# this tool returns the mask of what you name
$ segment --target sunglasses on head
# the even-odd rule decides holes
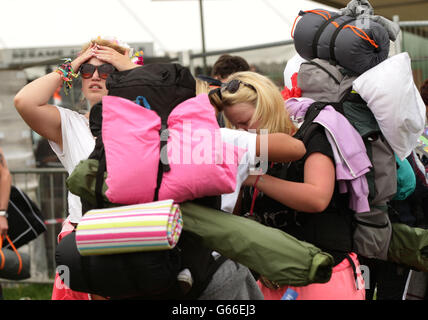
[[[241,84],[251,89],[255,92],[257,93],[257,91],[253,85],[247,83],[237,79],[234,79],[229,82],[222,84],[222,86],[218,88],[211,90],[209,94],[217,94],[221,100],[223,99],[222,95],[222,91],[228,91],[228,92],[233,94],[237,92]]]
[[[83,63],[79,69],[80,75],[81,73],[82,78],[87,79],[91,78],[96,70],[98,71],[98,74],[101,79],[107,79],[108,75],[112,73],[116,70],[114,66],[108,63],[97,66],[87,63]]]

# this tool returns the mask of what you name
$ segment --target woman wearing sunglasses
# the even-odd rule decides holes
[[[82,78],[82,93],[91,107],[100,101],[108,93],[106,87],[106,79],[108,75],[116,70],[120,71],[138,67],[129,57],[129,46],[120,44],[116,40],[112,41],[98,37],[82,47],[81,52],[77,58],[54,71],[35,80],[23,87],[15,97],[14,102],[16,109],[27,124],[36,132],[47,139],[67,171],[71,173],[80,160],[87,158],[94,148],[95,144],[94,139],[89,129],[89,111],[83,115],[69,109],[51,105],[48,102],[60,85],[68,85],[64,81],[68,70],[68,79],[79,72]],[[68,210],[69,214],[58,237],[59,242],[66,234],[72,231],[81,218],[82,212],[80,199],[69,192],[68,197]],[[73,291],[64,287],[57,277],[56,279],[52,299],[69,300],[85,300],[97,297]]]
[[[351,226],[348,218],[340,214],[337,207],[343,203],[337,190],[333,152],[323,129],[316,129],[305,142],[306,153],[302,159],[288,164],[276,163],[269,163],[267,174],[260,176],[250,175],[243,183],[243,197],[238,198],[237,208],[241,208],[240,215],[249,215],[265,225],[281,229],[299,239],[313,244],[334,256],[335,264],[330,282],[323,284],[312,284],[308,286],[290,288],[297,292],[297,300],[327,299],[332,300],[352,299],[364,300],[365,291],[363,286],[356,287],[356,276],[362,284],[361,274],[357,272],[359,264],[356,256],[349,248],[344,249],[340,239],[352,239]],[[211,104],[223,112],[230,126],[237,129],[254,129],[258,132],[262,129],[267,129],[269,133],[279,132],[294,135],[297,130],[290,118],[279,89],[267,78],[254,72],[240,72],[231,76],[223,87],[212,90],[209,95]],[[259,285],[266,299],[281,299],[289,287],[281,287],[260,276]]]

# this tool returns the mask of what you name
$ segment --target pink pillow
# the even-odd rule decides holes
[[[161,121],[157,113],[140,106],[130,100],[113,96],[104,96],[102,100],[103,108],[102,136],[105,149],[107,174],[106,183],[108,187],[106,195],[111,202],[122,204],[132,204],[149,202],[153,200],[156,186],[160,144],[159,133],[161,126]]]
[[[238,159],[238,149],[221,141],[221,136],[214,109],[210,103],[207,94],[201,94],[179,104],[170,114],[168,120],[168,128],[170,133],[168,141],[168,157],[172,171],[164,173],[162,182],[159,192],[159,200],[168,199],[174,199],[177,203],[205,196],[214,196],[235,191]]]
[[[202,94],[185,101],[174,108],[168,119],[168,159],[171,170],[164,173],[159,193],[159,200],[172,199],[176,202],[181,202],[201,197],[218,195],[233,192],[235,188],[238,163],[242,154],[238,148],[221,141],[219,127],[215,116],[215,112],[206,94]],[[107,176],[106,183],[108,187],[106,195],[111,202],[123,204],[133,204],[149,202],[153,201],[154,193],[156,186],[158,166],[160,155],[160,143],[159,132],[161,125],[160,117],[153,111],[146,109],[127,99],[106,95],[103,99],[103,113],[102,134],[106,155]]]

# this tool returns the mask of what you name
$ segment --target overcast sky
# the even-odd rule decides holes
[[[199,0],[162,0],[158,1],[146,0],[18,0],[0,0],[0,48],[11,48],[68,45],[80,45],[99,35],[113,36],[125,42],[154,42],[156,52],[191,50],[201,51],[201,34],[199,8]],[[291,26],[299,11],[317,8],[329,8],[312,1],[300,0],[203,0],[206,46],[207,50],[225,49],[285,40],[290,39]]]

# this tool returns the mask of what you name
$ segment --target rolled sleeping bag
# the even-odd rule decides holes
[[[195,234],[201,238],[202,244],[226,257],[247,267],[279,285],[305,286],[314,283],[327,283],[331,278],[334,261],[332,256],[311,244],[297,239],[279,229],[268,227],[250,219],[199,205],[193,202],[180,203],[183,219],[183,230]]]
[[[294,30],[294,42],[296,50],[302,58],[309,60],[317,58],[328,60],[356,73],[361,74],[385,60],[388,56],[390,43],[388,32],[383,26],[371,20],[352,17],[325,10],[317,9],[298,13],[301,17],[297,23]]]

